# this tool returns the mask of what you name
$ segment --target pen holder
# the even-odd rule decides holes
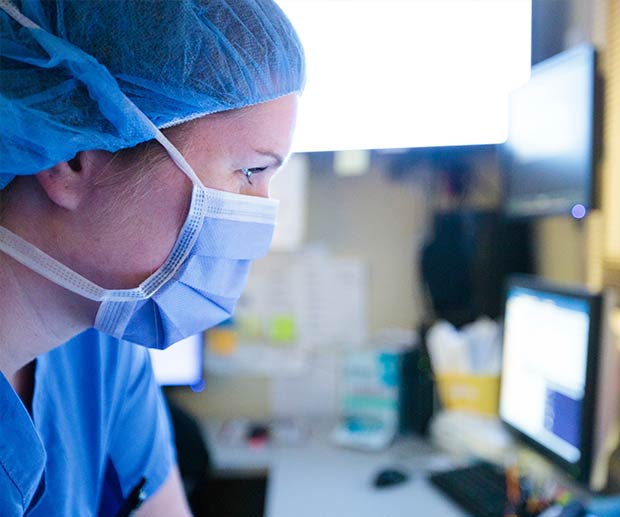
[[[442,405],[445,409],[466,411],[495,417],[498,413],[500,376],[496,375],[473,375],[458,373],[446,373],[436,375],[436,383]]]

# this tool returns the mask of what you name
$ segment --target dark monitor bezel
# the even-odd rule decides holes
[[[571,463],[559,455],[509,423],[502,418],[501,409],[502,391],[504,387],[502,382],[500,386],[500,406],[498,410],[500,419],[505,427],[520,440],[553,462],[575,481],[586,484],[589,482],[592,464],[596,401],[598,386],[598,378],[600,347],[602,307],[602,294],[594,293],[582,288],[561,286],[532,276],[516,275],[509,278],[506,285],[504,299],[504,315],[506,315],[506,306],[512,288],[523,288],[547,294],[565,296],[586,301],[588,305],[590,314],[590,324],[586,368],[586,376],[581,421],[580,451],[582,455],[577,462]],[[504,346],[505,332],[502,332],[502,346]]]

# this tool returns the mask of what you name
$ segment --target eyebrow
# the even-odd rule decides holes
[[[270,151],[257,149],[254,149],[254,152],[264,156],[267,156],[275,160],[275,164],[273,164],[277,167],[281,167],[284,162],[284,158],[278,154]]]

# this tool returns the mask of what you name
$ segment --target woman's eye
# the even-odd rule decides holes
[[[241,171],[245,176],[249,183],[250,184],[252,184],[251,177],[255,174],[260,173],[269,168],[267,167],[257,167],[253,168],[242,168]]]

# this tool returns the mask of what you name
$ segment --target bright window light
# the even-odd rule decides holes
[[[500,143],[506,140],[508,129],[508,93],[529,79],[531,39],[531,0],[278,0],[298,31],[306,50],[308,81],[301,101],[294,151],[314,151],[449,146]]]

